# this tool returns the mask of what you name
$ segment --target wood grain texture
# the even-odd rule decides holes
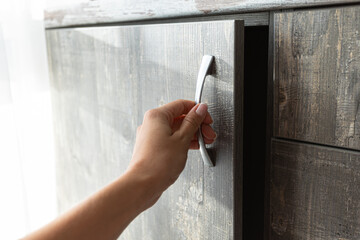
[[[236,0],[224,0],[220,1],[210,0],[176,0],[171,2],[164,0],[157,1],[147,0],[128,1],[129,0],[79,0],[66,4],[60,1],[48,1],[45,13],[45,25],[47,28],[54,27],[61,27],[77,25],[105,23],[131,21],[155,19],[161,19],[178,17],[201,16],[209,15],[230,14],[248,12],[265,11],[290,8],[352,3],[359,2],[359,0],[244,0],[240,1]]]
[[[217,142],[210,146],[211,155],[216,161],[216,167],[212,168],[204,167],[199,151],[190,151],[187,165],[177,182],[166,191],[156,205],[136,218],[119,239],[241,239],[242,215],[242,144],[243,22],[237,21],[221,21],[214,22],[117,27],[87,28],[52,30],[47,30],[48,55],[50,70],[56,142],[58,203],[62,212],[117,177],[124,172],[130,160],[135,139],[136,127],[141,124],[145,111],[179,98],[194,99],[197,73],[203,54],[215,55],[215,63],[212,76],[207,77],[203,94],[203,100],[208,103],[210,112],[214,119],[214,128],[218,135]]]
[[[47,29],[70,28],[79,27],[110,26],[122,26],[156,24],[180,23],[191,22],[213,21],[228,20],[243,20],[245,26],[267,26],[269,23],[269,12],[260,12],[258,13],[246,13],[238,14],[218,15],[190,16],[174,18],[158,18],[150,19],[130,20],[126,21],[126,20],[119,22],[120,21],[114,22],[90,22],[86,24],[76,23],[77,22],[71,23],[65,26],[46,26]]]
[[[274,52],[275,58],[274,135],[279,137],[295,139],[355,149],[360,149],[360,7],[348,7],[335,9],[279,13],[275,14],[275,48]]]
[[[355,151],[348,151],[312,145],[278,140],[272,140],[271,195],[270,201],[271,227],[270,239],[275,240],[327,240],[332,239],[351,240],[360,239],[360,228],[359,224],[360,214],[359,208],[360,204],[360,153]]]

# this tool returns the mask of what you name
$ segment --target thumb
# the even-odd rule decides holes
[[[196,132],[199,128],[201,124],[204,120],[206,116],[208,108],[206,104],[202,103],[190,110],[190,111],[185,117],[180,127],[179,131],[181,135],[186,137],[190,141],[193,137]]]

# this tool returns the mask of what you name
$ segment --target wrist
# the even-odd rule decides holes
[[[162,192],[159,187],[156,180],[153,177],[135,170],[136,169],[128,169],[124,175],[132,186],[137,191],[138,195],[138,203],[139,209],[137,209],[141,212],[149,208],[154,205],[159,198],[161,196]]]

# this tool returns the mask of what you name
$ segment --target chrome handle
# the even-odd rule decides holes
[[[200,69],[198,74],[196,87],[195,100],[196,104],[201,103],[201,98],[204,84],[206,77],[209,73],[209,70],[214,59],[214,56],[204,55],[201,64]],[[214,163],[211,160],[207,152],[200,127],[199,131],[198,132],[198,140],[200,148],[200,152],[203,159],[204,164],[208,166],[214,167]]]

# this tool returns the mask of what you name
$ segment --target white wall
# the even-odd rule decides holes
[[[0,146],[0,239],[13,239],[18,238],[46,223],[56,216],[55,173],[53,142],[53,134],[49,85],[43,19],[43,9],[45,2],[40,0],[0,0]]]

